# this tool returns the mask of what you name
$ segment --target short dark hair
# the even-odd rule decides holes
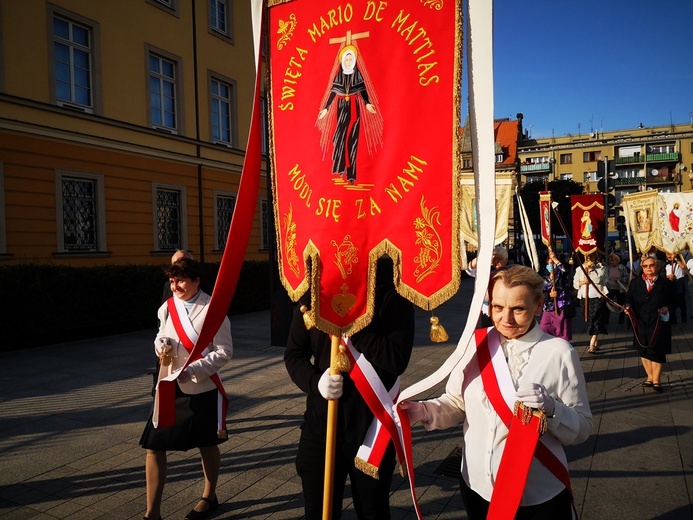
[[[200,278],[202,273],[201,265],[196,261],[189,258],[183,258],[175,262],[165,269],[165,273],[168,278],[187,278],[193,280]]]

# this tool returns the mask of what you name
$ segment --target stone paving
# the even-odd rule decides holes
[[[0,354],[3,369],[0,378],[0,518],[8,520],[33,519],[142,519],[145,504],[144,451],[137,444],[150,407],[153,329],[140,332]],[[693,320],[674,326],[674,350],[665,368],[663,395],[642,389],[643,372],[636,354],[630,347],[631,333],[612,316],[609,335],[603,338],[599,355],[588,354],[584,323],[579,316],[574,320],[574,345],[581,357],[594,417],[593,435],[584,444],[567,448],[576,507],[581,520],[624,519],[693,520]],[[235,356],[221,374],[230,396],[229,441],[221,445],[223,467],[218,489],[221,506],[210,519],[302,519],[301,483],[295,473],[294,462],[304,398],[283,369],[283,348],[270,345],[269,311],[232,317]],[[438,470],[461,442],[461,428],[429,433],[416,426],[414,432],[417,493],[425,519],[467,519],[458,491],[458,480]],[[402,381],[405,388],[435,371],[453,350],[463,328],[474,282],[465,278],[457,295],[435,311],[452,338],[448,343],[433,344],[428,337],[429,313],[417,310],[417,334],[411,363]],[[169,476],[164,495],[163,518],[182,518],[201,495],[201,470],[197,450],[169,455]],[[407,482],[395,474],[392,491],[392,519],[399,520],[415,519]],[[356,518],[346,490],[343,519]],[[441,387],[429,391],[431,396],[440,394]]]

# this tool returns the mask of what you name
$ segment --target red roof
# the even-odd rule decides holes
[[[505,164],[507,165],[514,164],[517,159],[517,146],[519,123],[517,120],[513,121],[505,120],[498,120],[494,122],[494,141],[501,144],[505,157],[503,163],[496,163],[499,164]]]
[[[495,164],[511,165],[515,164],[517,157],[519,122],[516,120],[512,121],[508,119],[500,119],[494,121],[494,142],[499,144],[503,151],[505,157],[503,162]],[[471,151],[471,137],[466,134],[465,129],[465,125],[459,130],[462,137],[462,151]]]

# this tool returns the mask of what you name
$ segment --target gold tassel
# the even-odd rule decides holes
[[[337,371],[342,372],[349,372],[351,368],[350,360],[346,353],[346,346],[340,342],[339,351],[336,356],[334,362],[335,363],[334,367]]]
[[[433,315],[432,315],[430,319],[431,326],[430,331],[430,337],[431,341],[438,343],[446,342],[449,338],[449,337],[444,327],[439,323],[439,319]]]
[[[548,420],[546,414],[540,410],[525,406],[521,401],[516,401],[514,407],[513,414],[520,419],[523,425],[529,424],[534,416],[538,417],[539,421],[538,428],[539,435],[543,435],[548,430]]]
[[[306,329],[308,330],[312,329],[315,325],[314,321],[312,317],[308,311],[308,309],[306,305],[301,305],[300,310],[303,314],[303,319]]]

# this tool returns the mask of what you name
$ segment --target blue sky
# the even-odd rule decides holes
[[[641,124],[651,126],[692,122],[693,113],[693,0],[494,0],[494,64],[495,116],[515,118],[518,111],[524,114],[523,125],[534,138],[634,128]],[[462,93],[466,100],[466,82]]]

